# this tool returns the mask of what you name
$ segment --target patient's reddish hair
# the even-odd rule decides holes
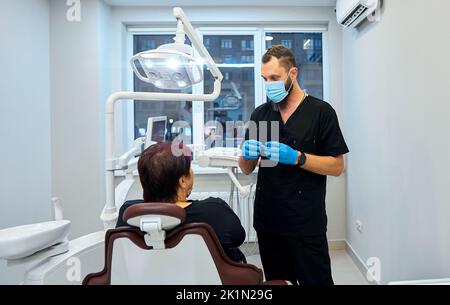
[[[177,202],[177,192],[179,184],[179,179],[190,175],[190,171],[192,159],[192,154],[189,148],[180,143],[173,143],[168,142],[156,144],[150,147],[143,152],[138,162],[138,168],[140,179],[143,189],[143,198],[145,202],[164,202],[173,203]]]

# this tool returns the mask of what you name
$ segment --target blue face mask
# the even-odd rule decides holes
[[[277,104],[283,101],[289,94],[293,86],[293,82],[291,82],[291,86],[287,91],[286,88],[285,81],[275,81],[273,82],[266,82],[265,84],[266,94],[269,99],[274,103]],[[288,75],[288,76],[286,80],[290,78],[290,71]]]

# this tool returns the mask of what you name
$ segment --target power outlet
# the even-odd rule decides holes
[[[357,231],[360,231],[358,232],[363,233],[363,223],[359,220],[357,220],[356,223],[356,227]]]

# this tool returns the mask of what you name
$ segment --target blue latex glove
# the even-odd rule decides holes
[[[249,140],[244,142],[244,144],[242,148],[244,160],[256,160],[260,158],[261,156],[260,150],[263,145],[261,142],[254,140]]]
[[[298,151],[294,150],[288,145],[277,142],[267,142],[263,152],[263,156],[269,159],[269,160],[277,162],[288,165],[296,165],[298,158]]]

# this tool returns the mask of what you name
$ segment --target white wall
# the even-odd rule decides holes
[[[66,18],[67,7],[65,1],[52,0],[50,13],[51,25],[50,35],[51,39],[50,51],[51,57],[51,109],[52,131],[52,194],[61,199],[66,218],[72,221],[71,237],[75,237],[92,232],[101,228],[99,216],[104,203],[104,138],[103,116],[105,99],[109,94],[108,54],[110,51],[108,47],[109,9],[102,1],[92,0],[82,1],[81,12],[81,22],[68,22]]]
[[[8,227],[50,220],[51,216],[51,176],[49,70],[49,5],[47,0],[0,0],[0,65],[1,69],[0,78],[0,157],[1,163],[0,190],[0,229]],[[17,283],[21,280],[21,271],[14,269],[7,269],[5,261],[0,261],[0,284]]]
[[[100,141],[99,153],[100,161],[100,182],[102,194],[102,204],[105,205],[105,192],[104,192],[106,183],[105,180],[105,144],[105,118],[104,111],[107,98],[112,94],[112,75],[111,52],[111,31],[110,27],[111,23],[111,7],[100,0],[99,7],[99,19],[98,23],[99,29],[99,45],[100,65],[99,69],[100,77],[100,87],[99,114],[98,112],[100,131],[99,135]]]
[[[345,128],[351,152],[349,159],[347,191],[348,196],[347,235],[350,244],[364,261],[370,257],[380,257],[382,265],[382,282],[450,277],[450,220],[450,190],[448,183],[450,144],[449,138],[450,84],[449,72],[450,68],[450,28],[448,22],[449,0],[386,0],[381,22],[364,26],[360,32],[345,31],[343,43],[344,47],[344,102]],[[354,224],[359,218],[364,224],[364,234],[357,233]]]
[[[306,25],[311,24],[328,25],[328,32],[325,36],[329,51],[327,55],[329,69],[325,76],[325,86],[329,96],[329,101],[336,109],[338,113],[342,115],[342,47],[341,43],[342,35],[340,26],[336,23],[333,8],[329,7],[248,7],[183,7],[194,26],[205,25],[216,25],[220,23],[224,25],[264,25],[271,26],[283,24],[290,25]],[[127,34],[125,25],[157,26],[162,24],[175,29],[176,22],[173,16],[171,7],[113,7],[111,28],[112,34],[112,47],[113,91],[127,90],[127,72],[130,68],[126,54],[126,42]],[[329,183],[327,201],[327,207],[329,219],[329,240],[345,240],[345,177],[339,178],[329,178]],[[202,190],[206,188],[206,184],[213,185],[218,190],[229,189],[229,180],[226,176],[215,175],[214,177],[198,176],[197,181],[197,189]],[[133,122],[120,121],[121,117],[117,117],[116,129],[120,132],[119,128],[124,128]],[[123,148],[124,144],[118,139],[116,149],[119,153]],[[115,109],[120,110],[121,106]],[[215,183],[211,183],[213,178]]]

